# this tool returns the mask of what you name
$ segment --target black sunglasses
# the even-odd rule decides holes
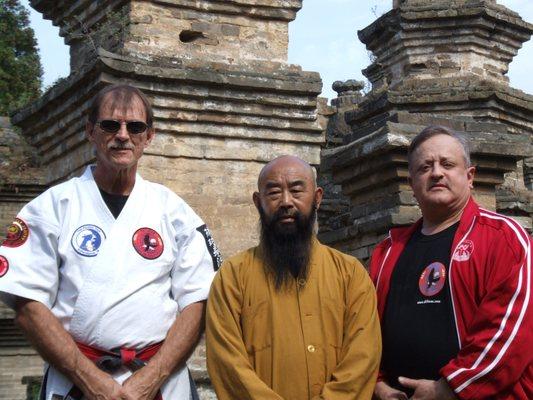
[[[128,133],[136,135],[136,134],[140,134],[146,131],[149,126],[145,122],[139,121],[125,121],[123,122],[115,120],[102,120],[97,122],[97,124],[104,132],[116,134],[120,130],[122,123],[125,123]]]

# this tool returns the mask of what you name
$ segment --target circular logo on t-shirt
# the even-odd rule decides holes
[[[470,257],[474,250],[474,243],[470,240],[466,240],[460,244],[455,251],[453,256],[453,260],[458,261],[466,261],[470,259]]]
[[[0,278],[4,276],[8,272],[9,268],[9,263],[7,259],[4,256],[0,255]]]
[[[164,249],[164,244],[160,235],[153,229],[144,227],[137,230],[134,234],[132,238],[133,246],[138,253],[143,257],[150,260],[158,258],[162,253]]]
[[[102,229],[95,225],[88,224],[79,227],[74,233],[71,240],[71,244],[75,251],[79,254],[83,256],[90,257],[96,256],[103,241],[102,239],[105,239],[105,235]]]
[[[433,296],[439,293],[443,289],[446,278],[446,268],[442,263],[438,262],[434,262],[427,266],[424,270],[421,275],[419,279],[419,287],[420,291],[423,295],[428,297]]]
[[[9,227],[7,231],[6,239],[1,243],[2,246],[15,248],[20,246],[24,244],[28,238],[29,234],[29,229],[27,225],[23,220],[19,218],[15,218],[11,225]]]

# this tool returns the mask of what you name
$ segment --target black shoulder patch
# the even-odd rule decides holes
[[[219,269],[222,262],[221,255],[211,235],[210,231],[205,223],[204,225],[198,227],[196,230],[201,233],[205,240],[209,252],[212,258],[214,271],[217,271]]]

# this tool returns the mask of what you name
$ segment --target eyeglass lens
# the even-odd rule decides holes
[[[126,121],[126,127],[127,131],[131,134],[139,134],[144,132],[148,128],[147,124],[141,121]],[[106,132],[111,133],[116,133],[120,130],[121,122],[116,120],[103,120],[99,122],[100,128]]]

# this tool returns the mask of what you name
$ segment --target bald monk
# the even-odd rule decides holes
[[[261,171],[258,181],[258,191],[253,194],[253,201],[259,213],[261,225],[261,233],[259,245],[231,258],[224,263],[214,280],[208,300],[207,315],[207,366],[219,400],[272,399],[298,400],[311,399],[371,399],[381,356],[381,341],[374,289],[367,273],[358,260],[319,243],[314,234],[317,210],[321,202],[323,192],[316,184],[312,168],[301,159],[291,156],[282,156],[268,163]]]

